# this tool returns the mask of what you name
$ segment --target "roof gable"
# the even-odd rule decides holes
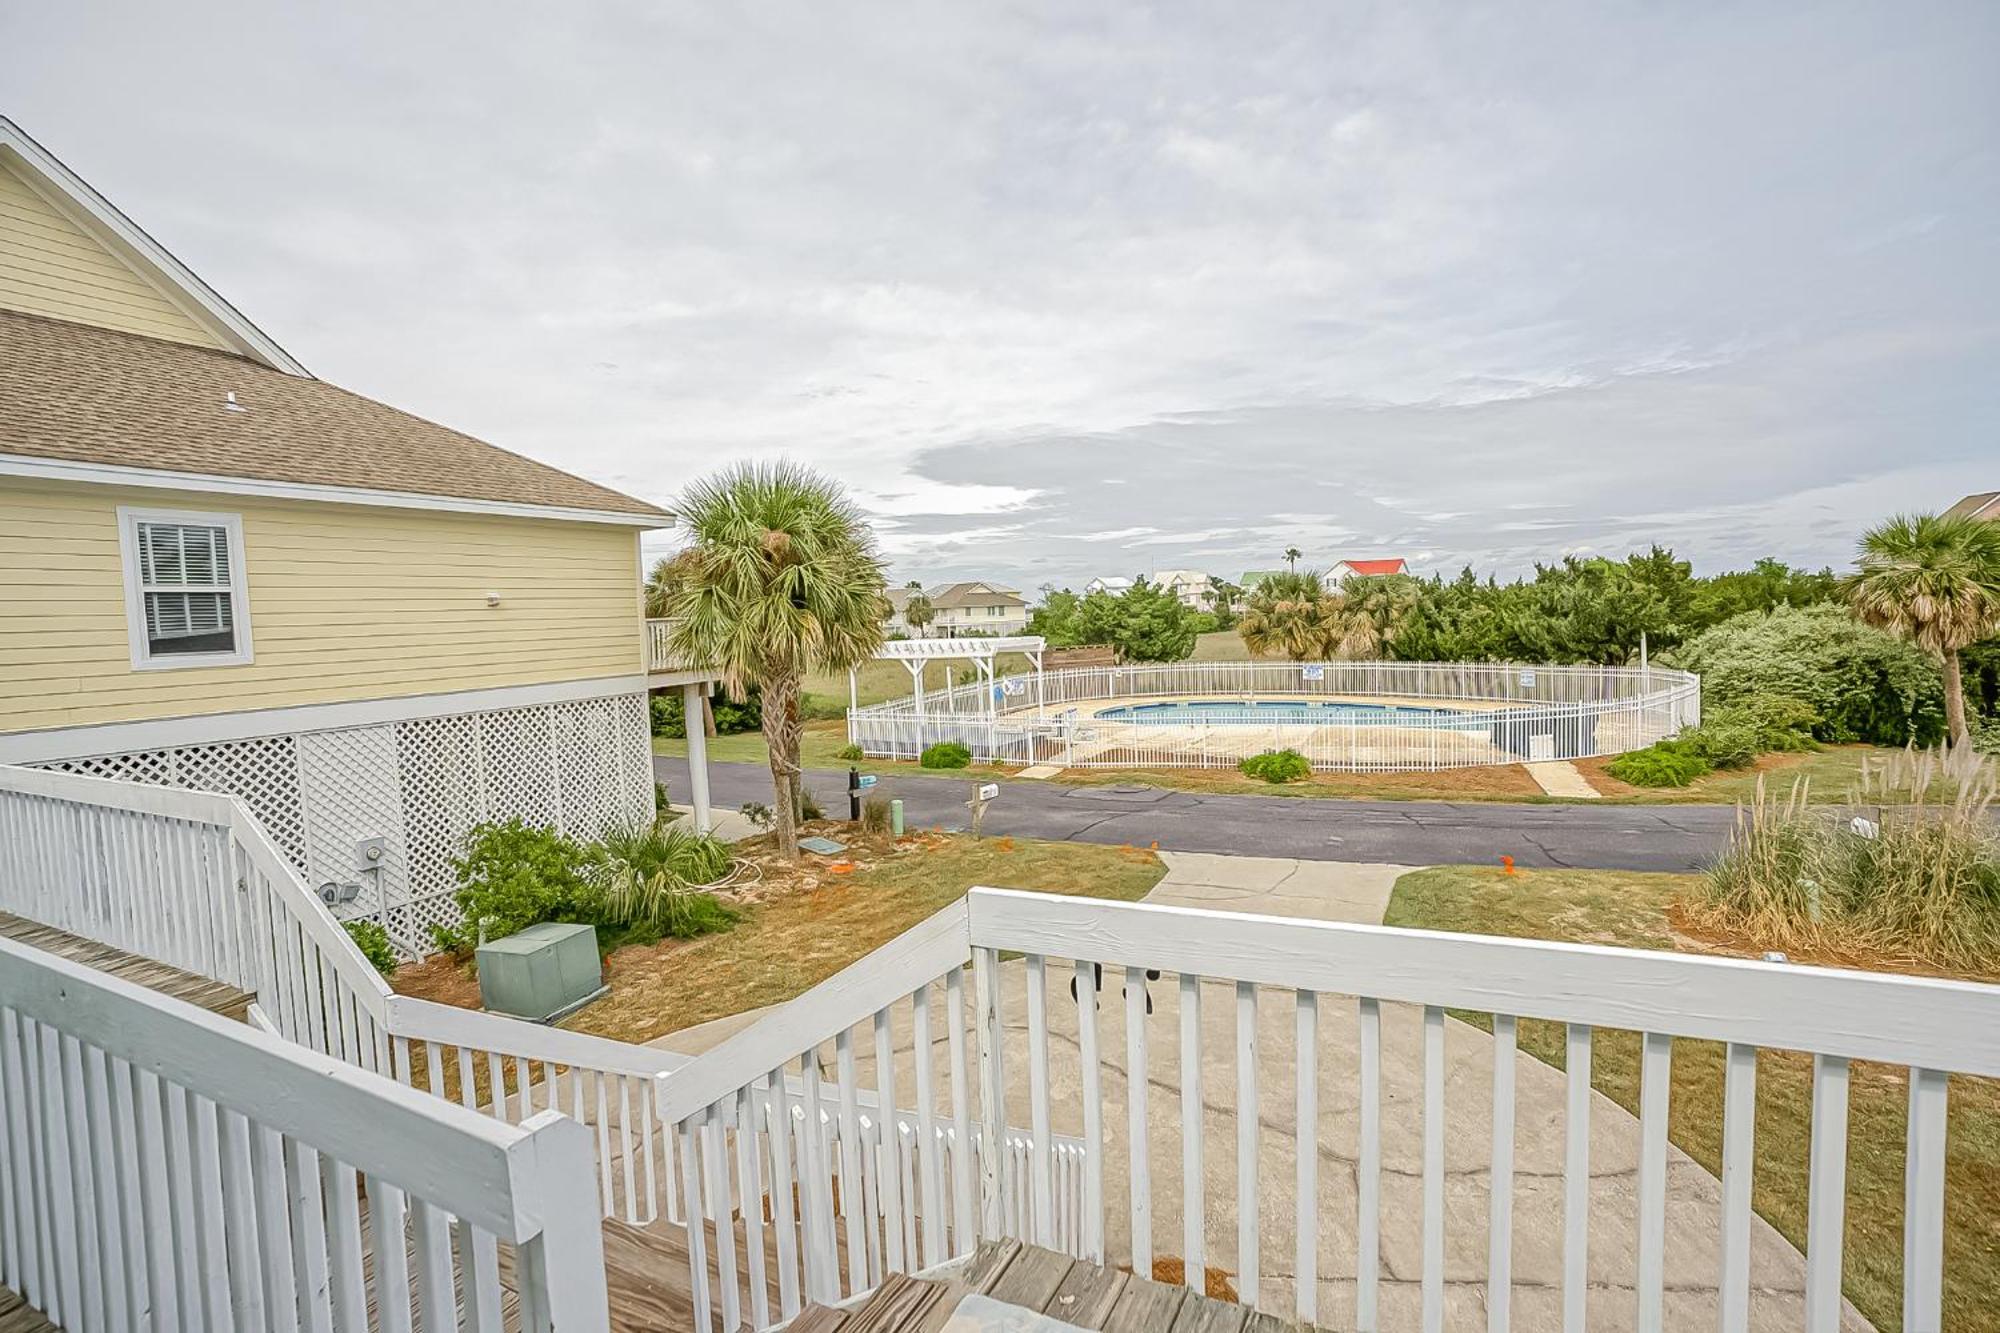
[[[306,375],[307,370],[135,223],[11,121],[0,116],[0,224],[9,227],[11,260],[0,266],[0,307],[173,341],[226,350],[287,374]]]

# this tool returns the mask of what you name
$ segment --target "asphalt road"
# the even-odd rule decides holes
[[[1723,846],[1735,812],[1727,806],[1371,802],[1299,797],[1202,795],[1151,787],[1085,787],[1018,781],[1005,783],[986,814],[987,833],[1190,851],[1402,864],[1493,863],[1508,854],[1521,866],[1683,871],[1696,869]],[[905,801],[906,819],[911,826],[963,826],[972,784],[963,778],[884,775],[876,791]],[[746,801],[771,802],[769,771],[761,765],[711,764],[711,798],[717,809],[735,809]],[[846,812],[845,771],[809,771],[808,784],[828,815]],[[660,757],[655,764],[676,802],[685,802],[689,791],[686,760]]]

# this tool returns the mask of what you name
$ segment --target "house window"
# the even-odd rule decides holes
[[[248,602],[240,519],[238,515],[120,508],[119,515],[131,657],[135,670],[244,664],[252,660]]]

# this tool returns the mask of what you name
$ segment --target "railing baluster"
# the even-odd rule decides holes
[[[792,1119],[783,1066],[763,1077],[761,1089],[769,1124],[772,1172],[772,1213],[775,1236],[780,1314],[784,1319],[794,1316],[800,1307],[799,1250],[794,1220],[795,1186],[792,1146]],[[808,1196],[802,1189],[796,1199],[802,1204]]]
[[[974,983],[980,1083],[981,1133],[979,1150],[981,1214],[978,1236],[983,1239],[998,1239],[1005,1233],[1005,1192],[1012,1176],[1003,1139],[1005,1108],[1004,1050],[1002,1029],[1003,1007],[999,987],[997,954],[991,949],[974,949],[973,954]]]
[[[1938,1333],[1942,1326],[1942,1287],[1944,1239],[1944,1177],[1949,1075],[1942,1071],[1913,1068],[1909,1072],[1905,1189],[1903,1327],[1916,1333]]]
[[[330,1308],[335,1327],[343,1330],[364,1328],[367,1320],[367,1299],[364,1281],[364,1252],[358,1205],[359,1174],[352,1166],[321,1156],[322,1192],[328,1204],[328,1229]],[[466,1305],[472,1309],[473,1269],[468,1256],[461,1255],[462,1277],[468,1290]]]
[[[845,1223],[849,1296],[859,1294],[869,1288],[871,1246],[868,1235],[873,1226],[868,1216],[861,1150],[862,1132],[858,1108],[856,1067],[852,1027],[843,1028],[836,1037],[836,1064],[839,1116],[841,1210]]]
[[[1486,1296],[1488,1333],[1508,1333],[1511,1313],[1511,1238],[1514,1164],[1517,1021],[1513,1015],[1493,1015],[1493,1114],[1489,1206],[1488,1276]]]
[[[619,1074],[615,1079],[618,1095],[617,1106],[619,1156],[625,1204],[625,1219],[630,1224],[636,1224],[640,1221],[636,1198],[635,1164],[633,1158],[632,1126],[633,1110],[631,1099],[630,1078]],[[526,1078],[526,1067],[524,1062],[521,1070],[522,1078]]]
[[[1747,1333],[1749,1322],[1751,1211],[1754,1165],[1755,1116],[1758,1051],[1755,1047],[1731,1042],[1726,1045],[1721,1189],[1720,1254],[1718,1289],[1721,1333]]]
[[[1027,1004],[1031,1142],[1030,1193],[1032,1208],[1031,1239],[1037,1244],[1049,1248],[1055,1245],[1052,1182],[1050,1093],[1049,1088],[1046,958],[1032,953],[1025,958]]]
[[[1295,1315],[1300,1324],[1312,1324],[1317,1318],[1318,1254],[1318,994],[1312,990],[1297,990],[1294,1068],[1296,1102],[1294,1136],[1296,1167],[1295,1192]]]
[[[1849,1061],[1843,1057],[1815,1054],[1813,1061],[1813,1091],[1809,1164],[1808,1223],[1806,1253],[1806,1333],[1837,1333],[1841,1313],[1841,1277],[1846,1175],[1846,1149],[1849,1090]]]
[[[1205,1246],[1204,1228],[1203,1113],[1200,1056],[1200,978],[1192,973],[1179,974],[1180,1018],[1180,1064],[1183,1166],[1183,1255],[1185,1284],[1197,1291],[1204,1290]]]
[[[1144,1278],[1153,1273],[1151,1189],[1148,1143],[1148,1105],[1150,1093],[1147,1052],[1146,1020],[1149,1003],[1146,974],[1143,968],[1127,967],[1124,973],[1126,1052],[1126,1083],[1131,1245],[1135,1271]]]
[[[1236,985],[1236,1063],[1237,1069],[1236,1112],[1237,1134],[1238,1287],[1241,1303],[1255,1307],[1258,1302],[1260,1259],[1259,1234],[1257,1044],[1257,989],[1252,983],[1239,981]]]
[[[802,1133],[801,1204],[805,1244],[806,1286],[814,1299],[830,1302],[840,1299],[836,1252],[834,1213],[831,1197],[831,1164],[826,1147],[825,1126],[817,1052],[811,1050],[800,1057],[800,1070],[806,1092]]]
[[[301,1312],[310,1333],[331,1333],[330,1281],[319,1153],[307,1145],[288,1138],[282,1144],[287,1202],[290,1210]],[[430,1319],[429,1291],[421,1286],[422,1271],[419,1267],[419,1296]]]
[[[1104,1262],[1103,1152],[1104,1148],[1102,1092],[1099,1041],[1099,988],[1102,971],[1100,965],[1079,960],[1074,963],[1073,981],[1077,1002],[1079,1049],[1082,1083],[1083,1153],[1081,1199],[1074,1201],[1080,1212],[1075,1247],[1080,1256],[1099,1265]],[[1072,1199],[1072,1193],[1066,1189],[1064,1199]]]
[[[738,1092],[736,1100],[738,1209],[744,1220],[746,1270],[752,1326],[760,1329],[770,1323],[764,1227],[764,1177],[758,1142],[762,1127],[758,1110],[757,1088],[753,1085],[747,1085]]]
[[[901,1181],[895,1066],[889,1009],[885,1007],[874,1014],[873,1025],[877,1088],[878,1189],[883,1219],[883,1266],[885,1271],[908,1271],[918,1265],[906,1260],[904,1245],[904,1202]]]
[[[973,1149],[965,1042],[965,1013],[964,992],[966,968],[953,968],[946,976],[948,1040],[954,1140],[950,1157],[953,1197],[953,1230],[950,1255],[971,1254],[976,1240],[973,1200]]]
[[[702,1198],[699,1135],[706,1111],[689,1116],[676,1126],[676,1144],[681,1163],[683,1206],[686,1218],[686,1236],[691,1282],[690,1290],[694,1329],[699,1333],[708,1333],[713,1327],[705,1225],[706,1210]],[[732,1328],[724,1333],[736,1333]]]
[[[1565,1042],[1566,1084],[1565,1152],[1564,1162],[1563,1333],[1584,1333],[1587,1291],[1588,1217],[1590,1188],[1589,1157],[1592,1029],[1585,1024],[1566,1024]]]
[[[1442,1007],[1426,1006],[1423,1016],[1423,1214],[1422,1317],[1425,1333],[1442,1333],[1444,1284],[1444,1135],[1445,1015]]]
[[[380,1333],[411,1333],[411,1288],[405,1225],[407,1213],[406,1198],[402,1190],[377,1176],[367,1176],[373,1276],[372,1288]]]
[[[704,1123],[697,1131],[706,1174],[708,1211],[715,1223],[717,1271],[723,1329],[733,1331],[741,1326],[740,1279],[736,1251],[732,1199],[725,1142],[727,1128],[721,1104],[707,1108]],[[698,1218],[690,1225],[701,1225]]]
[[[945,1260],[945,1224],[938,1159],[939,1145],[934,1104],[934,1058],[930,988],[927,984],[912,994],[912,1041],[917,1121],[915,1164],[918,1177],[920,1241],[923,1267],[931,1267]]]
[[[1379,1000],[1362,996],[1358,1001],[1360,1088],[1358,1165],[1357,1170],[1357,1271],[1356,1326],[1360,1333],[1374,1333],[1378,1326],[1378,1288],[1381,1263],[1380,1244],[1380,1194],[1381,1172],[1380,1122],[1381,1081],[1380,1068],[1381,1034]]]
[[[1641,1147],[1638,1192],[1637,1322],[1640,1333],[1658,1333],[1663,1324],[1663,1295],[1668,1121],[1670,1100],[1672,1036],[1648,1031],[1642,1038],[1641,1105]]]

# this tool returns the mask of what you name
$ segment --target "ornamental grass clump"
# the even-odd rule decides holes
[[[636,929],[684,939],[727,927],[735,915],[704,888],[727,876],[733,859],[727,845],[713,836],[679,825],[652,824],[613,828],[589,848],[583,876],[597,895],[598,919],[602,924]]]
[[[1863,813],[1839,818],[1808,807],[1808,783],[1800,781],[1783,800],[1773,799],[1760,784],[1753,804],[1740,808],[1733,841],[1707,873],[1696,900],[1686,905],[1689,922],[1750,938],[1761,946],[1809,955],[1876,958],[1991,976],[2000,957],[2000,841],[1991,817],[2000,786],[1992,762],[1934,753],[1864,772],[1863,786],[1850,799]],[[1949,787],[1950,799],[1931,803],[1925,794]]]

